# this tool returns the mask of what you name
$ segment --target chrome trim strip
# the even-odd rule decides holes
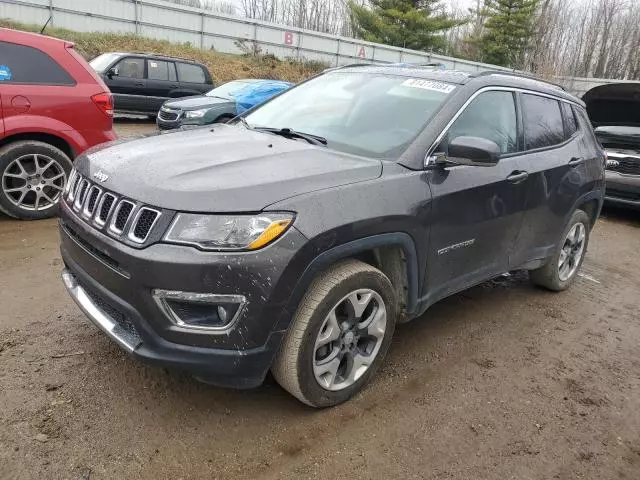
[[[95,212],[93,223],[100,228],[104,227],[117,204],[118,203],[117,198],[113,193],[105,192],[97,206]],[[105,202],[108,196],[113,198],[113,202],[106,216],[104,221],[100,219],[100,213]]]
[[[82,211],[82,216],[85,220],[89,220],[95,211],[96,207],[98,204],[103,191],[101,188],[96,185],[92,185],[88,190]],[[89,205],[91,196],[93,191],[97,190],[98,192],[94,206],[92,211],[89,211]]]
[[[613,152],[605,149],[606,153],[609,158],[619,159],[623,159],[627,158],[635,160],[640,160],[640,155],[629,154],[625,154],[617,152]]]
[[[127,238],[132,241],[139,244],[143,244],[147,239],[151,233],[161,215],[161,212],[155,209],[144,206],[146,207],[139,208],[129,228]],[[141,215],[144,211],[148,211],[153,212],[157,214],[148,231],[144,238],[142,238],[135,236],[135,230]]]
[[[423,162],[423,167],[427,167],[433,163],[433,154],[435,149],[446,135],[453,124],[466,109],[475,98],[488,91],[504,91],[516,93],[522,93],[534,95],[542,97],[550,98],[557,101],[580,107],[579,104],[560,97],[549,94],[521,88],[513,87],[490,86],[484,87],[475,92],[461,107],[447,124],[428,150]],[[527,153],[523,151],[517,153]]]
[[[67,198],[68,201],[71,193],[72,188],[71,188],[75,181],[78,174],[77,170],[74,167],[69,177],[63,193],[63,196]]]
[[[79,211],[82,207],[84,203],[84,199],[86,198],[86,194],[88,190],[90,183],[87,179],[82,179],[79,183],[78,187],[76,191],[76,197],[74,202],[73,207],[75,211]],[[87,188],[84,191],[84,195],[81,195],[81,193],[85,184]]]
[[[80,308],[94,324],[129,353],[132,353],[141,343],[140,339],[123,329],[113,318],[108,315],[97,306],[82,287],[78,284],[76,279],[72,273],[68,270],[64,270],[62,274],[62,279],[68,292]]]
[[[111,220],[109,224],[108,231],[113,234],[120,236],[126,228],[129,221],[132,215],[134,214],[136,206],[133,202],[123,199],[121,199],[112,215]],[[125,222],[123,229],[118,229],[115,225],[118,216],[120,211],[125,204],[129,204],[133,207]]]
[[[184,329],[204,331],[214,334],[226,334],[234,328],[241,315],[244,311],[248,302],[244,295],[211,294],[205,293],[193,293],[189,292],[154,289],[152,295],[159,308],[174,324]],[[228,324],[222,327],[210,327],[189,325],[181,320],[173,311],[166,302],[166,300],[174,300],[197,303],[234,303],[239,304],[237,312]]]

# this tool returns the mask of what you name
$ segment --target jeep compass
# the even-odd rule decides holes
[[[135,358],[186,370],[203,382],[243,388],[259,386],[269,370],[288,392],[310,406],[327,407],[343,402],[361,390],[378,370],[389,348],[396,325],[419,317],[436,301],[511,270],[527,269],[534,284],[556,292],[568,288],[576,279],[587,250],[589,235],[603,203],[605,161],[581,101],[556,86],[523,76],[492,72],[470,74],[429,68],[361,65],[333,69],[297,86],[228,124],[144,138],[89,152],[78,160],[62,202],[60,227],[65,287],[92,322]]]

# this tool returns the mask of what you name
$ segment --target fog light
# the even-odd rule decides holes
[[[153,295],[159,307],[172,322],[181,327],[202,330],[221,331],[225,332],[232,328],[234,324],[239,317],[246,303],[246,297],[238,295],[225,295],[194,293],[159,290],[154,290]]]

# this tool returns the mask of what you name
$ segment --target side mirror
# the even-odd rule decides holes
[[[116,68],[112,68],[107,71],[106,76],[111,79],[112,78],[115,76],[118,76],[118,72]]]
[[[479,166],[490,167],[498,164],[501,154],[499,146],[495,142],[483,138],[467,136],[456,137],[449,145],[447,160],[450,162],[461,165]]]

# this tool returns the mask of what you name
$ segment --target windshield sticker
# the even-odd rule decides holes
[[[446,83],[429,80],[412,78],[414,79],[409,79],[402,83],[403,86],[422,89],[439,92],[447,94],[451,92],[455,89],[455,86]]]
[[[8,66],[4,65],[0,65],[0,81],[10,81],[12,77],[12,73],[10,68]]]

